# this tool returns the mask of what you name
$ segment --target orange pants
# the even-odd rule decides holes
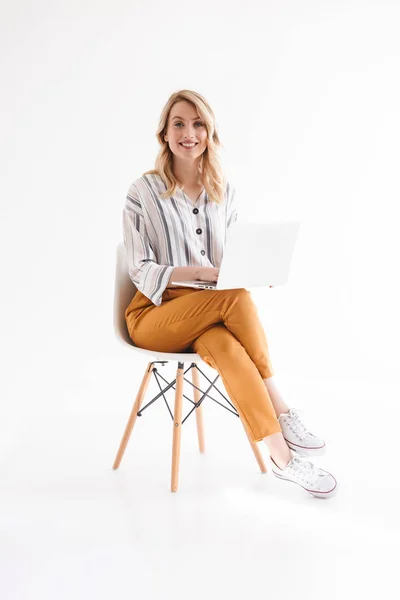
[[[230,290],[207,290],[184,287],[165,288],[160,306],[156,306],[138,290],[125,312],[126,321],[130,337],[136,346],[146,349],[164,352],[182,352],[191,350],[200,355],[205,362],[217,371],[231,400],[248,429],[251,438],[256,442],[271,434],[282,431],[271,400],[263,379],[273,376],[273,371],[270,361],[266,337],[256,307],[249,291],[243,288]]]

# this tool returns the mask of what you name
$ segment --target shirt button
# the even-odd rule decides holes
[[[198,214],[199,212],[200,211],[196,208],[194,208],[193,211],[194,214]]]
[[[204,255],[205,255],[205,251],[203,250],[201,250],[201,254]]]
[[[196,228],[196,233],[199,234],[203,233],[202,232],[202,229],[198,228],[197,230]]]

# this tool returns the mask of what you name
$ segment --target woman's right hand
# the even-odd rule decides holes
[[[198,271],[198,273],[197,280],[204,281],[206,281],[217,282],[220,268],[210,267],[200,267]]]

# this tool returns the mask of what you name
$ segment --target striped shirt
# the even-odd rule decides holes
[[[146,174],[137,179],[130,185],[123,210],[123,234],[127,257],[129,277],[138,289],[157,306],[161,305],[163,293],[168,284],[172,272],[175,267],[189,266],[220,267],[227,229],[237,218],[237,212],[234,201],[235,189],[227,182],[224,201],[220,204],[209,200],[207,193],[204,189],[194,204],[178,186],[174,196],[164,199],[160,198],[160,193],[165,192],[167,188],[158,174]]]

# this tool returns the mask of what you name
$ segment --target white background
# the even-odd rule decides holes
[[[116,549],[115,524],[99,532],[116,512],[122,538],[139,511],[152,520],[161,508],[160,531],[176,509],[177,526],[168,531],[182,550],[192,543],[192,557],[205,557],[196,544],[200,531],[177,540],[181,514],[200,496],[199,510],[211,541],[224,517],[227,529],[213,548],[229,546],[237,581],[205,562],[204,573],[212,573],[225,591],[249,593],[274,589],[268,575],[259,570],[249,573],[258,563],[231,550],[240,540],[260,535],[258,552],[281,576],[293,567],[302,592],[310,597],[351,597],[351,590],[380,591],[392,582],[387,572],[397,539],[399,520],[395,508],[399,493],[396,459],[396,422],[399,416],[399,239],[398,234],[400,106],[400,7],[394,0],[223,2],[95,1],[1,3],[1,214],[1,376],[0,467],[4,507],[0,548],[9,598],[83,598],[88,587],[100,598],[129,592],[132,566],[152,538],[127,536]],[[116,344],[112,322],[115,250],[122,237],[122,209],[130,183],[153,166],[158,149],[155,134],[159,116],[170,94],[185,87],[205,95],[215,112],[223,149],[220,155],[236,191],[241,218],[302,221],[288,285],[253,291],[266,330],[277,382],[288,404],[305,410],[314,431],[326,438],[330,456],[318,462],[336,474],[342,490],[334,500],[310,504],[304,521],[296,511],[311,497],[295,486],[275,481],[269,467],[270,496],[256,483],[257,500],[246,477],[258,475],[239,427],[224,410],[204,406],[211,456],[205,481],[201,470],[190,479],[199,457],[192,423],[183,432],[180,492],[169,493],[170,424],[162,406],[138,425],[131,451],[117,473],[109,470],[147,361]],[[136,581],[143,598],[170,597],[157,578],[174,577],[173,563],[147,561]],[[322,577],[313,588],[297,562],[289,563],[287,548],[293,547],[293,526],[298,534],[295,556],[314,561]],[[374,536],[386,548],[369,579],[362,576],[374,553],[364,545]],[[348,534],[346,547],[333,544],[326,562],[327,522],[343,543],[341,526]],[[157,533],[154,541],[170,552],[172,539]],[[275,545],[264,547],[262,540],[271,540],[270,517],[275,517]],[[240,511],[247,515],[250,507],[254,518],[236,530]],[[169,591],[176,597],[188,591],[189,580]],[[110,513],[91,512],[101,496]],[[86,560],[89,556],[105,568],[88,572]],[[62,594],[57,586],[69,571],[69,582]],[[349,572],[347,558],[354,551],[358,561]],[[222,476],[228,471],[237,503]],[[39,555],[26,550],[41,542]],[[125,509],[112,505],[115,493]],[[260,517],[267,503],[277,503]],[[139,485],[142,504],[135,505]],[[200,585],[198,598],[209,592]],[[122,590],[111,583],[118,576]],[[77,536],[69,536],[74,522]],[[71,521],[64,519],[67,504]],[[109,573],[110,555],[116,557]]]

